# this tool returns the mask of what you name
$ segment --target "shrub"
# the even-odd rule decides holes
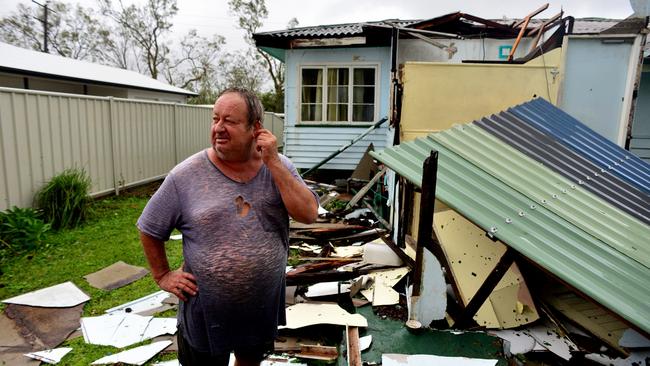
[[[15,206],[3,212],[0,212],[0,239],[4,246],[12,250],[26,250],[33,249],[42,243],[43,234],[50,229],[50,225],[43,222],[38,211],[31,208],[19,208]]]
[[[90,200],[88,193],[91,185],[91,181],[84,169],[67,169],[58,175],[52,178],[36,195],[36,205],[42,210],[45,220],[50,223],[53,229],[57,230],[63,228],[72,228],[77,226],[84,221],[88,213]]]

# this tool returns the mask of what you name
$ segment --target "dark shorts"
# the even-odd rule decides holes
[[[209,352],[205,352],[197,350],[188,343],[179,327],[177,335],[178,351],[178,361],[184,366],[204,365],[227,366],[229,362],[230,354],[213,355]],[[243,361],[247,364],[252,363],[259,363],[274,351],[274,344],[272,340],[271,342],[265,344],[254,346],[249,346],[233,349],[235,356],[238,360]]]

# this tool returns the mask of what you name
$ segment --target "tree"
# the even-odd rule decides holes
[[[133,5],[125,7],[121,0],[118,0],[118,8],[114,10],[111,0],[98,0],[102,13],[110,18],[128,33],[139,50],[137,55],[144,64],[146,70],[151,77],[157,80],[161,67],[169,55],[170,51],[165,37],[170,31],[172,24],[171,20],[178,11],[175,0],[149,0],[141,7]]]
[[[188,88],[195,91],[210,83],[210,79],[215,79],[217,71],[215,65],[222,47],[225,43],[225,38],[219,35],[214,35],[209,39],[203,36],[199,36],[196,30],[192,28],[183,38],[180,43],[180,54],[177,56],[172,56],[165,60],[164,75],[168,83],[184,88]]]
[[[101,61],[106,51],[112,47],[109,28],[97,19],[93,10],[79,5],[74,6],[53,0],[48,6],[50,10],[48,17],[48,51],[65,57],[91,61]],[[17,12],[0,20],[0,38],[5,42],[21,47],[40,51],[44,51],[43,42],[43,27],[40,20],[44,19],[43,8],[34,9],[19,3]]]
[[[267,53],[256,47],[252,36],[260,29],[263,24],[263,20],[269,15],[264,0],[229,0],[228,4],[231,11],[237,16],[239,27],[245,31],[247,43],[256,50],[255,58],[264,63],[266,69],[273,83],[275,93],[280,99],[284,100],[284,85],[285,71],[284,64]],[[283,104],[277,107],[281,108],[273,111],[281,112],[283,108]],[[297,21],[294,17],[291,22],[297,24]]]

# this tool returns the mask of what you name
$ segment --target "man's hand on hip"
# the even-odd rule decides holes
[[[195,296],[198,292],[198,288],[195,277],[191,273],[185,272],[181,269],[167,272],[158,279],[155,280],[161,289],[174,294],[183,301],[187,301],[187,295]]]

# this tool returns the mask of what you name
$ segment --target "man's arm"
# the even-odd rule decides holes
[[[166,291],[174,294],[183,301],[187,301],[186,294],[195,296],[198,290],[195,278],[192,274],[185,272],[180,268],[174,271],[170,270],[164,246],[164,242],[148,235],[140,231],[140,238],[144,251],[146,257],[150,267],[153,278],[160,288]]]
[[[296,179],[282,162],[277,151],[277,144],[275,136],[269,131],[265,129],[259,129],[256,134],[256,143],[262,154],[262,158],[265,164],[271,172],[274,181],[281,195],[284,204],[290,216],[297,221],[305,223],[312,223],[316,221],[318,214],[318,204],[312,192],[301,182]]]

